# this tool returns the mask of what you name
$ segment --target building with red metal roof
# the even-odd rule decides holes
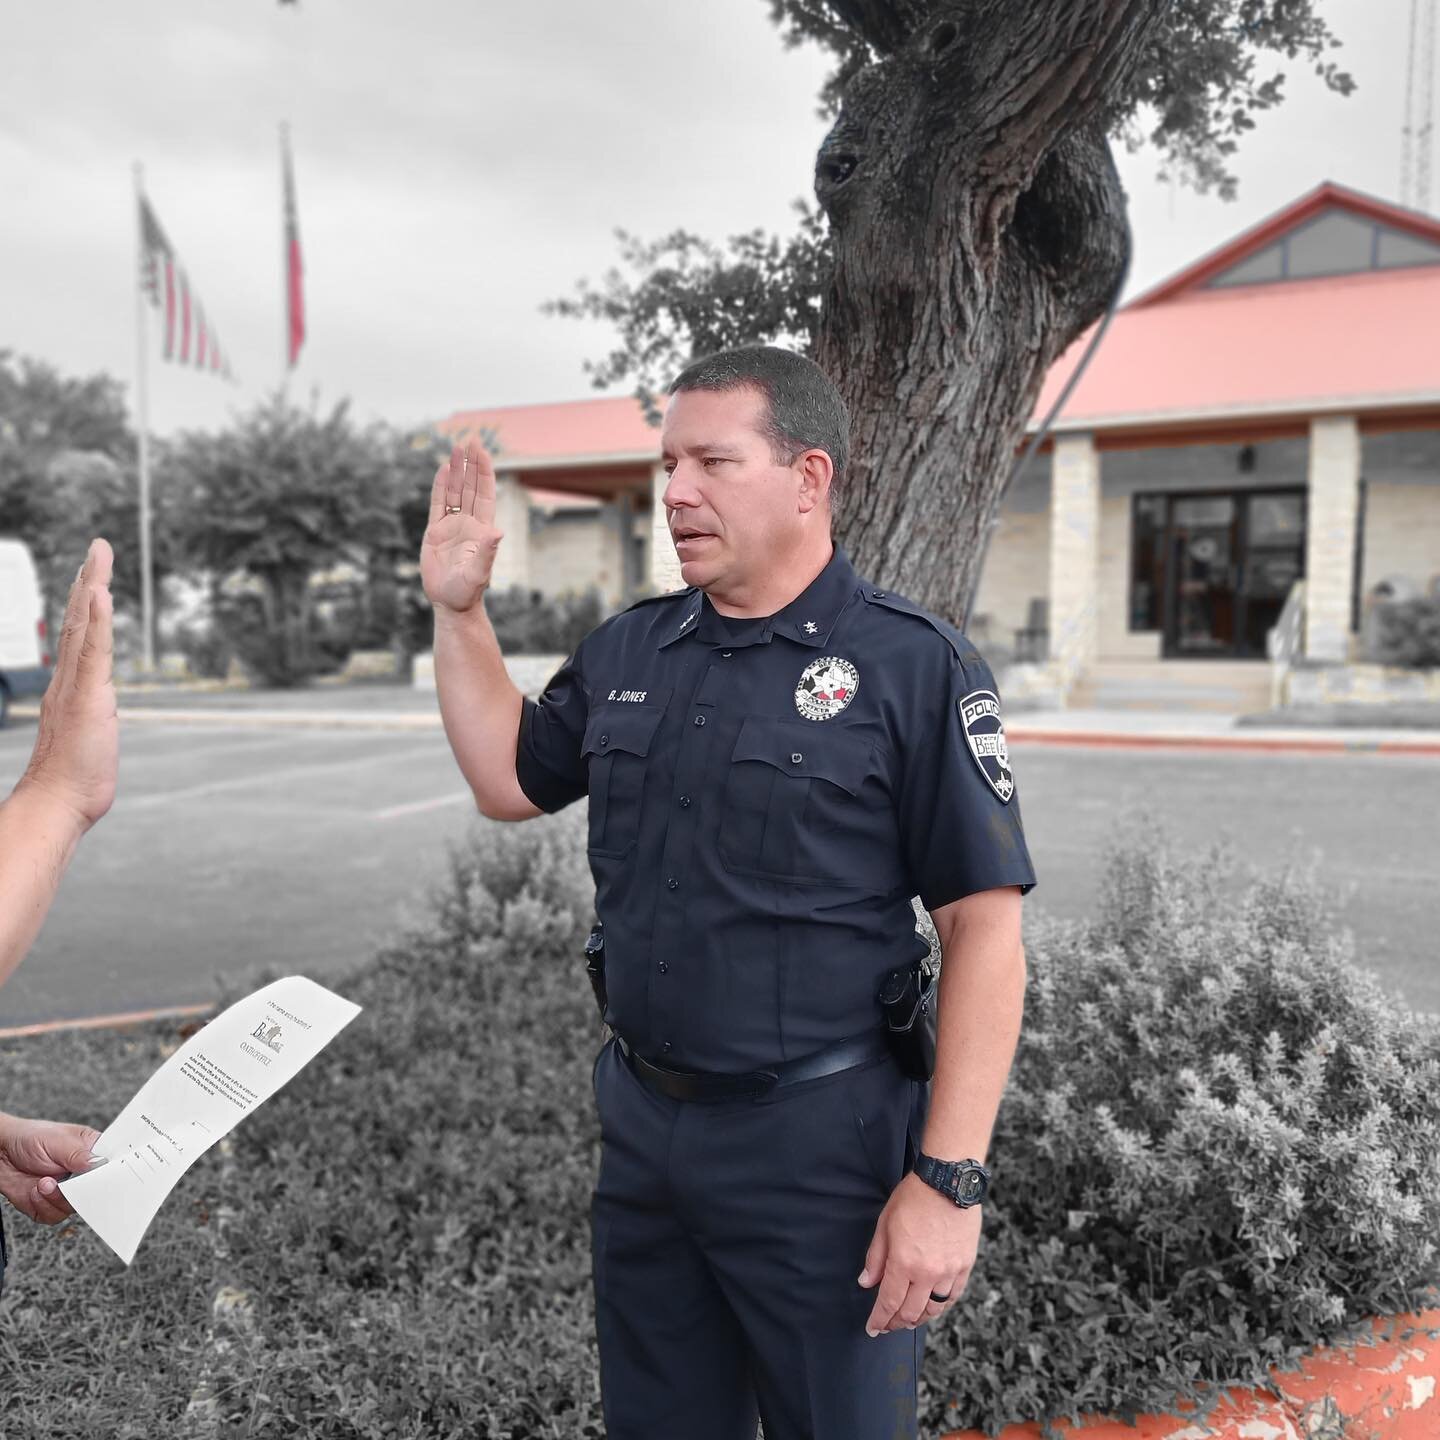
[[[1195,675],[1211,675],[1219,702],[1254,701],[1268,685],[1267,645],[1338,665],[1364,656],[1366,610],[1374,593],[1420,593],[1440,586],[1440,219],[1326,182],[1119,308],[1039,449],[1011,485],[996,521],[968,629],[988,654],[1043,666],[1046,682],[1073,701],[1125,703],[1178,661],[1230,662],[1188,672],[1193,696]],[[658,435],[632,397],[461,412],[442,425],[452,435],[486,432],[495,448],[508,578],[552,591],[595,582],[613,604],[642,591],[681,583],[664,518]],[[1082,360],[1092,328],[1055,363],[1042,388],[1029,429],[1036,430]],[[510,544],[523,517],[526,544]]]

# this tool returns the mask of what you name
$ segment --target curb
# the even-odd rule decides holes
[[[0,1040],[30,1037],[63,1031],[120,1028],[165,1019],[179,1019],[211,1014],[217,1007],[214,1002],[201,1004],[117,1013],[83,1018],[41,1022],[0,1029]]]
[[[1363,1437],[1367,1440],[1435,1440],[1440,1424],[1440,1341],[1415,1330],[1440,1330],[1440,1309],[1373,1319],[1374,1343],[1348,1342],[1334,1347],[1318,1346],[1293,1369],[1271,1367],[1269,1388],[1229,1387],[1221,1392],[1215,1408],[1202,1418],[1185,1415],[1139,1415],[1133,1425],[1106,1416],[1083,1416],[1078,1425],[1062,1420],[1052,1422],[1066,1440],[1323,1440]],[[1040,1421],[1007,1425],[996,1440],[1040,1440]],[[940,1440],[986,1440],[981,1430],[949,1431]]]
[[[1440,756],[1440,738],[1415,738],[1319,735],[1295,733],[1209,734],[1182,731],[1138,732],[1119,730],[1094,731],[1030,727],[1023,718],[1012,718],[1005,727],[1010,744],[1078,748],[1153,750],[1185,750],[1263,754]],[[144,707],[129,708],[121,705],[119,715],[124,722],[241,728],[307,728],[408,731],[444,730],[439,711],[299,711],[247,709],[168,709]],[[37,717],[38,707],[16,705],[11,712],[18,716]]]
[[[1180,732],[1146,734],[1142,733],[1029,730],[1012,720],[1006,727],[1010,743],[1082,748],[1156,749],[1187,749],[1260,753],[1333,754],[1371,754],[1440,756],[1440,740],[1366,739],[1340,739],[1327,736],[1256,736],[1199,735]]]

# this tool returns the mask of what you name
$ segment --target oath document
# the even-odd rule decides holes
[[[360,1007],[302,976],[289,976],[265,986],[225,1010],[192,1036],[150,1077],[95,1145],[94,1154],[108,1163],[61,1181],[60,1189],[77,1213],[128,1265],[155,1214],[185,1171],[243,1118],[287,1083],[359,1013]]]

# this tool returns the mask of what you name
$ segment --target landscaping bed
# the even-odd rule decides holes
[[[433,921],[330,984],[366,1008],[327,1052],[237,1130],[229,1162],[207,1155],[172,1197],[127,1273],[80,1224],[43,1233],[11,1217],[16,1266],[0,1314],[0,1428],[8,1436],[173,1434],[202,1375],[215,1403],[205,1416],[215,1436],[600,1438],[587,1216],[599,1153],[589,1069],[601,1039],[579,952],[592,912],[580,806],[548,821],[477,828],[473,845],[438,869]],[[1354,968],[1320,897],[1295,878],[1254,881],[1218,852],[1176,857],[1162,836],[1140,835],[1112,857],[1094,921],[1063,925],[1026,912],[1030,979],[1024,1035],[990,1155],[997,1175],[977,1268],[963,1301],[930,1331],[922,1382],[922,1435],[1094,1412],[1126,1419],[1214,1400],[1219,1386],[1262,1385],[1322,1342],[1368,1333],[1372,1316],[1420,1308],[1436,1275],[1440,1206],[1440,1034]],[[62,1035],[4,1045],[11,1109],[106,1123],[177,1035],[173,1024],[124,1035]],[[223,1286],[229,1323],[217,1344],[211,1300]],[[216,1250],[218,1206],[235,1214]]]

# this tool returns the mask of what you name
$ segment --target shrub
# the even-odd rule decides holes
[[[1440,595],[1378,604],[1375,611],[1375,644],[1377,657],[1381,662],[1399,666],[1420,667],[1440,667]]]
[[[452,856],[425,920],[363,967],[327,982],[366,1008],[327,1053],[235,1131],[229,1170],[209,1156],[165,1208],[133,1269],[117,1276],[84,1228],[27,1234],[0,1322],[43,1305],[51,1325],[0,1325],[0,1397],[10,1379],[24,1407],[0,1408],[4,1434],[173,1434],[190,1384],[205,1368],[221,1404],[215,1434],[359,1437],[600,1437],[588,1209],[600,1147],[588,1070],[601,1040],[580,956],[592,899],[581,806],[527,826],[478,825],[473,844]],[[1419,1307],[1435,1275],[1440,1192],[1440,1034],[1354,968],[1317,891],[1300,876],[1246,880],[1221,852],[1178,859],[1161,837],[1143,836],[1112,853],[1098,918],[1081,926],[1026,913],[1029,983],[1024,1030],[990,1154],[996,1175],[978,1264],[962,1303],[930,1331],[922,1383],[922,1432],[1095,1410],[1134,1416],[1223,1383],[1261,1382],[1267,1366],[1355,1330],[1370,1315]],[[8,1108],[85,1117],[80,1102],[100,1075],[116,1094],[90,1108],[102,1122],[154,1060],[76,1064],[75,1053],[115,1037],[57,1037]],[[256,1324],[239,1342],[206,1348],[206,1303],[217,1282],[248,1292]],[[236,1212],[223,1265],[213,1275],[202,1251],[205,1217],[222,1204]],[[58,1422],[124,1414],[133,1431]]]
[[[258,1341],[231,1353],[219,1381],[232,1433],[299,1434],[316,1437],[397,1436],[600,1437],[587,1207],[598,1164],[598,1130],[588,1081],[601,1036],[579,954],[592,917],[593,890],[579,837],[583,807],[548,823],[479,827],[472,847],[453,857],[431,921],[362,970],[330,983],[366,1008],[325,1057],[236,1131],[232,1202],[241,1214],[230,1239],[231,1282],[253,1296]]]
[[[1433,1020],[1406,1011],[1352,964],[1319,892],[1300,877],[1243,881],[1222,852],[1181,861],[1154,835],[1113,853],[1099,919],[1086,926],[1041,925],[1027,931],[1030,982],[1022,1037],[992,1146],[997,1179],[976,1272],[954,1319],[932,1329],[927,1378],[938,1401],[932,1423],[998,1426],[1003,1419],[1171,1408],[1175,1395],[1200,1395],[1205,1382],[1260,1383],[1266,1367],[1360,1328],[1366,1317],[1418,1307],[1437,1277],[1436,1237],[1440,1232],[1440,1035]]]
[[[554,598],[518,585],[490,592],[485,597],[487,612],[503,653],[570,654],[584,637],[604,618],[605,608],[599,589],[593,586],[582,593],[570,591]]]

